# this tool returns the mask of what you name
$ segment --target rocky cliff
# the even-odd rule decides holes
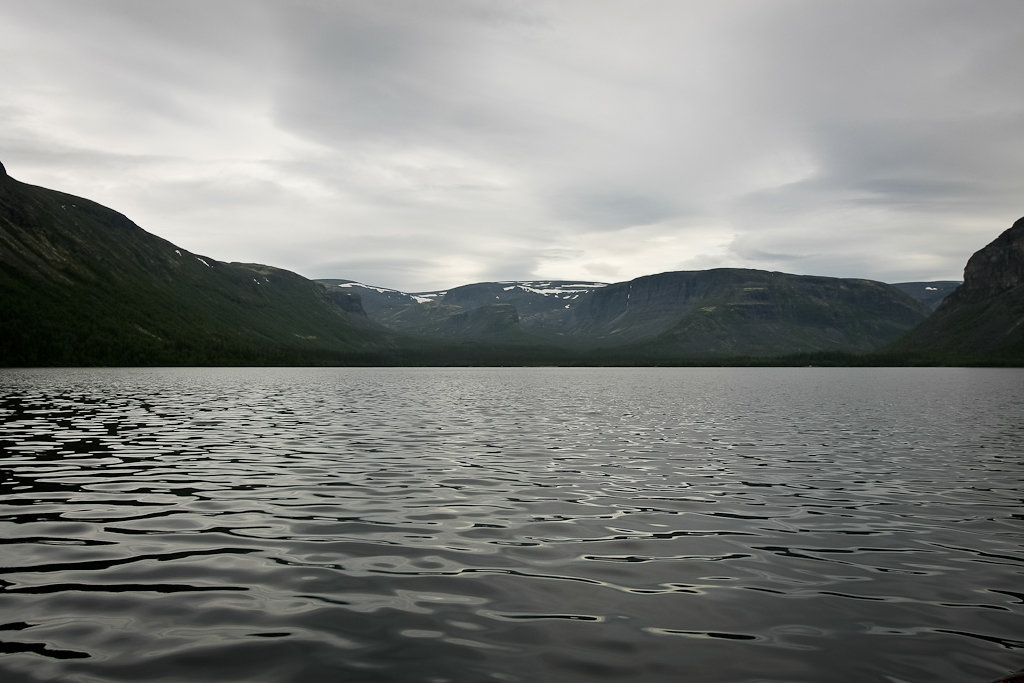
[[[1024,217],[970,258],[965,268],[963,284],[950,294],[930,317],[894,346],[893,350],[917,355],[926,360],[955,363],[1024,364]]]

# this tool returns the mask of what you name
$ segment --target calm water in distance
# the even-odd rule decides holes
[[[600,682],[604,681],[984,683],[1024,663],[1024,371],[981,369],[597,369],[0,369],[0,681],[489,682]]]

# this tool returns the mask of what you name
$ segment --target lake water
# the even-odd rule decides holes
[[[1024,665],[1024,371],[982,369],[624,369],[249,369],[0,370],[0,681],[516,682],[691,681],[982,683]]]

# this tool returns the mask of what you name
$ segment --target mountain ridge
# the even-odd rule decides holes
[[[396,331],[436,338],[545,343],[583,350],[638,344],[649,353],[687,355],[765,355],[823,351],[865,352],[895,339],[926,317],[930,309],[918,300],[885,283],[861,279],[802,276],[753,269],[721,268],[698,271],[677,271],[648,275],[615,284],[565,280],[526,280],[476,283],[439,291],[410,294],[343,280],[319,280],[325,284],[360,292],[369,317]],[[504,315],[504,325],[461,327],[459,323],[474,311],[477,317],[496,316],[501,305],[513,305],[516,315]]]

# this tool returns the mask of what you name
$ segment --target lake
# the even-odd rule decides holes
[[[0,681],[591,682],[610,681],[983,683],[1024,665],[1024,370],[905,368],[323,368],[0,370]]]

